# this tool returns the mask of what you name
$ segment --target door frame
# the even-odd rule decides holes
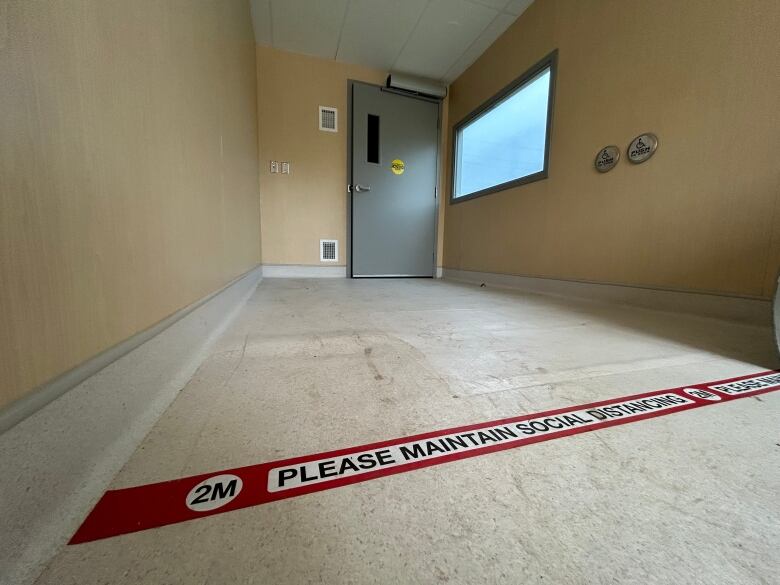
[[[434,192],[435,202],[434,235],[432,278],[437,278],[439,217],[441,200],[441,194],[439,188],[443,170],[443,161],[441,155],[441,140],[442,100],[411,95],[388,88],[384,86],[352,79],[347,79],[347,169],[345,190],[347,195],[346,256],[346,278],[362,278],[354,277],[352,270],[352,255],[353,239],[352,235],[353,217],[353,198],[350,189],[353,180],[352,141],[353,120],[352,116],[353,108],[353,87],[357,84],[373,87],[411,99],[417,99],[437,104],[436,172]],[[375,277],[361,277],[364,278],[395,278],[379,276]],[[428,278],[426,277],[404,277],[408,278]]]

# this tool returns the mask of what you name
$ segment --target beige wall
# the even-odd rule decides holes
[[[148,0],[0,1],[0,284],[0,407],[29,390],[226,284],[259,263],[255,52],[247,0]]]
[[[682,2],[675,0],[538,0],[450,89],[450,123],[455,123],[553,49],[560,49],[549,179],[446,208],[444,266],[462,269],[769,297],[780,261],[780,111],[780,74],[780,4],[775,0],[693,0]],[[635,167],[623,159],[614,170],[601,176],[592,167],[598,149],[613,142],[623,149],[634,136],[647,130],[658,134],[660,145],[653,159]]]
[[[319,265],[319,239],[339,239],[339,265],[346,265],[347,80],[352,79],[375,83],[383,83],[386,72],[257,46],[257,59],[260,180],[261,190],[263,264]],[[338,133],[323,132],[318,129],[318,109],[319,105],[336,107],[338,111]],[[271,160],[291,162],[291,175],[271,174],[268,167]]]
[[[260,182],[261,186],[263,263],[273,265],[319,265],[319,239],[339,239],[339,265],[346,265],[347,193],[347,82],[351,79],[377,84],[384,82],[388,72],[257,46],[258,116],[260,143]],[[320,105],[338,108],[338,134],[318,130],[318,109]],[[269,167],[270,160],[290,161],[291,175],[270,174]]]

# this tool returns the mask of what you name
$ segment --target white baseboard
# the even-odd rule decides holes
[[[443,268],[443,279],[471,283],[484,283],[495,287],[513,289],[528,292],[587,299],[668,311],[688,313],[764,326],[770,326],[772,322],[772,303],[767,300],[702,293],[666,290],[621,285],[593,283],[463,270]]]
[[[264,278],[346,278],[346,266],[306,265],[263,265],[262,269]]]
[[[211,345],[228,326],[262,279],[259,266],[220,291],[182,310],[147,330],[138,334],[42,387],[4,411],[4,424],[17,423],[0,435],[0,516],[3,528],[0,532],[0,583],[22,585],[34,582],[47,563],[68,540],[111,481],[208,354]]]
[[[435,278],[439,279],[443,278],[443,267],[439,266],[436,267]]]

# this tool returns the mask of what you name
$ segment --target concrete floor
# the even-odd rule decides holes
[[[565,438],[156,529],[64,548],[39,578],[38,584],[222,583],[293,584],[519,583],[777,584],[780,543],[780,391],[757,397]],[[345,447],[449,427],[756,372],[777,367],[772,330],[704,318],[426,280],[265,280],[232,326],[111,485],[114,489]]]

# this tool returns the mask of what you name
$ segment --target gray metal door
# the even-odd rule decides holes
[[[352,150],[351,154],[352,228],[352,277],[403,276],[433,276],[436,221],[436,193],[439,107],[437,103],[396,94],[371,85],[352,83]]]

